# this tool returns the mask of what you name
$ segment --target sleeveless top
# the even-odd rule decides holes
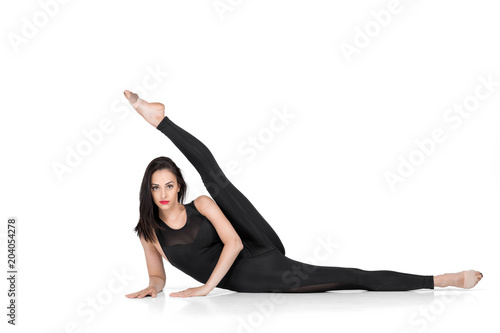
[[[162,245],[168,246],[174,246],[176,245],[193,243],[199,231],[201,225],[204,219],[199,214],[195,214],[197,211],[194,206],[194,200],[188,204],[184,205],[186,212],[187,217],[185,223],[182,227],[178,229],[174,229],[170,227],[164,222],[155,213],[155,218],[159,225],[164,227],[167,230],[162,230],[163,241]]]
[[[156,235],[165,255],[170,263],[175,267],[202,283],[206,283],[213,271],[218,261],[224,245],[212,223],[203,215],[197,210],[193,200],[189,203],[184,205],[186,210],[187,219],[185,224],[178,229],[173,229],[160,219],[157,213],[154,214],[158,226],[164,228],[155,230]],[[241,239],[244,247],[235,260],[236,262],[243,258],[251,258],[275,249],[271,246],[259,243],[254,241]],[[220,283],[223,284],[230,276],[229,271]]]

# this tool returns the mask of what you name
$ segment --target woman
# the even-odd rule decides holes
[[[385,270],[377,271],[367,271],[355,268],[332,267],[312,265],[293,260],[285,256],[285,250],[280,238],[248,200],[226,177],[208,148],[196,138],[178,126],[164,115],[164,105],[160,103],[149,103],[139,98],[137,94],[124,90],[125,97],[144,119],[167,136],[180,150],[198,171],[211,197],[202,195],[187,204],[183,204],[186,191],[186,185],[179,169],[172,160],[166,157],[158,157],[149,164],[144,175],[140,192],[140,219],[135,229],[144,248],[150,281],[148,287],[140,291],[125,295],[130,298],[142,298],[149,295],[154,297],[164,288],[166,279],[162,258],[204,285],[169,294],[174,297],[206,296],[216,287],[242,292],[318,292],[332,290],[361,289],[372,291],[403,291],[416,289],[453,286],[468,289],[474,287],[482,277],[482,273],[473,270],[437,275],[417,275]]]

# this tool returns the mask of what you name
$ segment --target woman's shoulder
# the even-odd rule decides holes
[[[206,215],[202,212],[212,205],[215,204],[214,200],[210,197],[206,195],[200,195],[189,203],[189,205],[191,205],[202,215]]]

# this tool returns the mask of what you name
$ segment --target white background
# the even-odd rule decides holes
[[[269,332],[279,330],[309,331],[320,328],[352,331],[419,332],[483,329],[497,324],[493,317],[499,294],[498,241],[500,166],[500,86],[498,5],[493,1],[400,1],[386,26],[380,26],[371,12],[378,13],[390,7],[390,1],[70,1],[66,3],[44,0],[2,3],[0,17],[2,31],[1,94],[1,234],[2,270],[6,273],[6,220],[12,216],[18,217],[18,331],[71,332],[71,324],[80,332],[171,330],[215,332]],[[280,235],[290,259],[308,261],[324,239],[331,238],[340,245],[318,264],[431,275],[474,269],[484,272],[484,278],[475,289],[442,288],[405,292],[336,292],[284,295],[236,293],[217,288],[206,297],[174,298],[167,294],[201,285],[166,262],[167,285],[157,298],[128,299],[123,295],[147,287],[148,279],[142,246],[132,230],[138,221],[139,187],[146,165],[157,156],[170,156],[183,171],[189,187],[187,202],[207,192],[195,170],[164,134],[150,126],[127,104],[122,92],[126,89],[139,92],[143,99],[162,102],[172,120],[207,144],[230,180],[243,192]],[[383,173],[397,173],[401,157],[407,159],[419,149],[414,140],[430,139],[435,128],[443,130],[447,137],[392,191]],[[482,76],[498,83],[456,129],[442,117],[452,105],[474,100]],[[90,151],[59,177],[53,165],[65,165],[70,150],[85,145]],[[266,141],[251,159],[237,149],[259,135]],[[347,57],[340,46],[361,42],[360,31],[371,28],[372,38]],[[280,132],[269,130],[273,117],[284,110],[294,115]],[[96,133],[104,120],[113,128],[91,145],[84,133]],[[6,323],[7,281],[1,278],[2,327],[12,327]],[[239,161],[240,173],[230,172],[226,165],[233,160]],[[128,275],[121,284],[114,274]],[[150,71],[163,72],[152,81]],[[95,309],[89,304],[97,298]]]

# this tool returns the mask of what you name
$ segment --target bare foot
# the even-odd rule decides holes
[[[434,283],[436,287],[443,287],[454,286],[460,288],[466,288],[465,277],[465,270],[457,273],[447,273],[439,275],[434,277]],[[477,285],[478,282],[482,279],[483,275],[478,271],[474,271],[475,281],[471,288]]]
[[[165,106],[161,103],[155,103],[157,102],[150,103],[142,99],[136,94],[125,89],[124,94],[127,99],[132,106],[145,120],[156,128],[160,122],[164,119],[165,115],[164,114]]]

